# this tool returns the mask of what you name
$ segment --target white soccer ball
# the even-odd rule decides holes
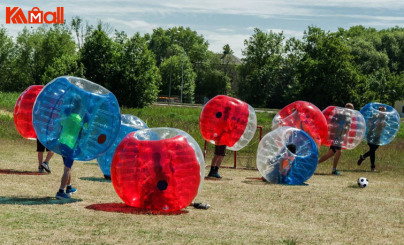
[[[368,186],[368,179],[364,177],[360,177],[357,182],[359,187],[362,188],[364,188]]]

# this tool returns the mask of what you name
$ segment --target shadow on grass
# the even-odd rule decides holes
[[[246,180],[242,181],[242,183],[254,185],[268,185],[272,184],[268,182],[261,177],[246,177]]]
[[[155,211],[143,209],[138,208],[129,206],[123,203],[106,203],[102,204],[96,204],[90,205],[85,208],[90,209],[97,211],[111,212],[122,213],[130,214],[149,215],[178,215],[188,213],[188,211],[183,210],[173,211],[175,212],[159,211]]]
[[[59,200],[54,197],[40,197],[36,198],[30,197],[0,197],[0,204],[23,205],[33,205],[54,204],[62,204],[80,202],[84,200],[80,199],[76,199],[72,198],[73,199],[67,199]]]
[[[352,170],[340,170],[338,171],[345,172],[369,172],[370,174],[370,172],[374,173],[374,172],[378,172],[376,171],[372,172],[373,171],[369,170],[361,169],[354,169]]]
[[[357,184],[352,184],[354,185],[349,185],[348,188],[360,189],[364,189],[362,188],[360,188]]]
[[[94,161],[83,161],[83,164],[90,165],[98,165],[98,163]]]
[[[45,175],[45,173],[40,173],[37,171],[24,171],[9,169],[0,169],[0,174],[4,174],[17,175]]]
[[[229,181],[233,179],[230,178],[220,178],[208,177],[203,178],[207,181]]]
[[[331,176],[333,174],[329,173],[314,173],[314,175],[327,175]]]
[[[246,177],[246,180],[244,181],[242,181],[242,183],[256,185],[274,185],[291,186],[308,186],[307,182],[299,185],[278,184],[272,183],[271,183],[267,181],[262,177]]]
[[[97,182],[102,182],[111,183],[111,180],[105,179],[106,178],[92,177],[80,177],[81,180],[83,180]]]

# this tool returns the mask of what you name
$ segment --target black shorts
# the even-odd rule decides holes
[[[47,151],[51,151],[48,149],[37,139],[37,152],[44,152],[45,150]]]
[[[226,145],[215,145],[215,150],[214,154],[220,156],[225,156],[226,154]]]
[[[334,145],[330,146],[330,148],[335,154],[337,150],[341,150],[342,148],[343,147],[336,146],[332,146]]]

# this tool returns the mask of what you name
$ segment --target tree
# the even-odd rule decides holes
[[[52,64],[49,65],[42,76],[42,81],[50,81],[57,77],[66,75],[80,77],[84,77],[84,65],[80,63],[79,62],[79,56],[77,55],[63,55],[60,57],[54,58]]]
[[[175,27],[165,30],[161,28],[154,29],[149,43],[149,49],[152,50],[155,55],[158,67],[162,61],[167,58],[171,55],[170,50],[172,45],[175,44],[181,46],[185,51],[189,57],[191,63],[195,63],[204,61],[206,57],[206,53],[208,49],[208,42],[204,40],[203,36],[199,35],[196,31],[192,31],[189,27],[185,28],[181,26],[179,27]]]
[[[266,33],[256,28],[252,37],[244,41],[246,48],[243,52],[244,56],[243,63],[240,67],[240,77],[239,96],[244,100],[254,106],[271,107],[279,107],[281,95],[276,93],[277,89],[281,84],[283,64],[283,56],[285,53],[285,48],[283,44],[284,38],[283,33]]]
[[[161,82],[161,79],[159,71],[155,63],[155,59],[153,54],[147,47],[146,39],[142,37],[137,33],[131,38],[126,38],[126,34],[122,33],[118,36],[119,41],[122,45],[120,50],[117,67],[119,67],[116,77],[117,79],[112,85],[112,90],[118,98],[118,101],[123,105],[133,107],[143,107],[157,100],[158,88]]]
[[[339,36],[332,33],[326,33],[322,30],[316,27],[310,27],[305,34],[303,39],[305,43],[305,54],[299,69],[300,77],[300,98],[311,102],[321,108],[331,105],[336,105],[343,106],[346,102],[351,102],[357,105],[361,104],[360,91],[357,90],[359,84],[364,83],[366,79],[359,70],[354,61],[354,57],[350,54],[350,50],[347,44]]]
[[[12,63],[12,76],[15,84],[14,89],[20,91],[33,84],[46,84],[49,80],[42,80],[45,72],[48,66],[52,66],[55,59],[58,59],[63,56],[75,55],[76,53],[74,40],[73,40],[68,26],[64,25],[55,25],[53,26],[42,26],[32,30],[25,28],[23,30],[17,37],[15,48],[15,58]]]
[[[8,35],[7,37],[6,29],[1,27],[0,28],[0,82],[0,91],[15,91],[16,89],[14,86],[13,80],[11,76],[12,74],[12,68],[11,64],[14,57],[14,44],[12,40]]]
[[[176,95],[180,97],[182,88],[183,102],[192,103],[194,99],[196,73],[194,72],[193,67],[190,61],[188,56],[186,56],[185,51],[179,45],[173,45],[174,51],[173,49],[174,54],[163,61],[160,68],[161,74],[164,79],[161,85],[161,95],[168,95],[170,88],[171,90],[171,96]],[[171,74],[171,89],[170,87],[170,73]]]
[[[103,86],[108,89],[111,89],[114,82],[118,63],[117,64],[117,60],[119,55],[118,50],[118,46],[108,35],[103,29],[102,25],[98,24],[97,28],[91,32],[85,40],[81,52],[81,56],[80,60],[85,67],[85,72],[84,74],[86,78]]]
[[[226,74],[223,70],[223,65],[220,60],[219,56],[212,52],[208,52],[207,58],[205,62],[200,64],[197,68],[199,76],[197,78],[196,82],[195,95],[195,99],[197,103],[203,103],[205,99],[210,99],[217,95],[228,95],[231,89],[230,85],[231,79]]]

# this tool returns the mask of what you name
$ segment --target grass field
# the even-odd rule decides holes
[[[399,136],[390,144],[377,150],[376,163],[378,172],[370,172],[370,164],[368,159],[359,168],[356,164],[359,155],[367,150],[367,145],[363,143],[353,150],[343,152],[339,166],[342,176],[331,176],[331,161],[320,164],[315,174],[304,186],[277,185],[261,182],[259,171],[224,168],[220,170],[223,180],[205,180],[203,188],[195,200],[212,204],[209,210],[200,210],[189,207],[173,215],[147,214],[122,206],[122,202],[115,192],[111,183],[104,180],[95,161],[74,163],[71,182],[79,189],[71,202],[62,202],[54,199],[59,184],[63,166],[61,157],[56,155],[51,161],[52,174],[36,175],[37,164],[35,149],[35,142],[22,139],[15,129],[11,113],[13,106],[0,95],[0,208],[0,244],[404,244],[404,134],[404,126],[400,131]],[[134,114],[147,122],[150,127],[168,126],[182,129],[190,133],[203,148],[198,126],[199,108],[181,108],[152,106],[144,109],[123,109],[122,113]],[[254,167],[256,146],[250,146],[240,154],[240,167]],[[258,113],[258,122],[264,129],[264,134],[269,131],[272,115],[267,113]],[[362,189],[357,187],[356,180],[363,176],[369,178],[369,187]],[[233,165],[232,154],[228,155],[225,163],[228,167]],[[206,158],[208,165],[212,154],[210,147]],[[321,147],[320,155],[328,149]],[[258,143],[258,139],[253,139],[253,145]],[[13,99],[19,96],[6,95]]]

